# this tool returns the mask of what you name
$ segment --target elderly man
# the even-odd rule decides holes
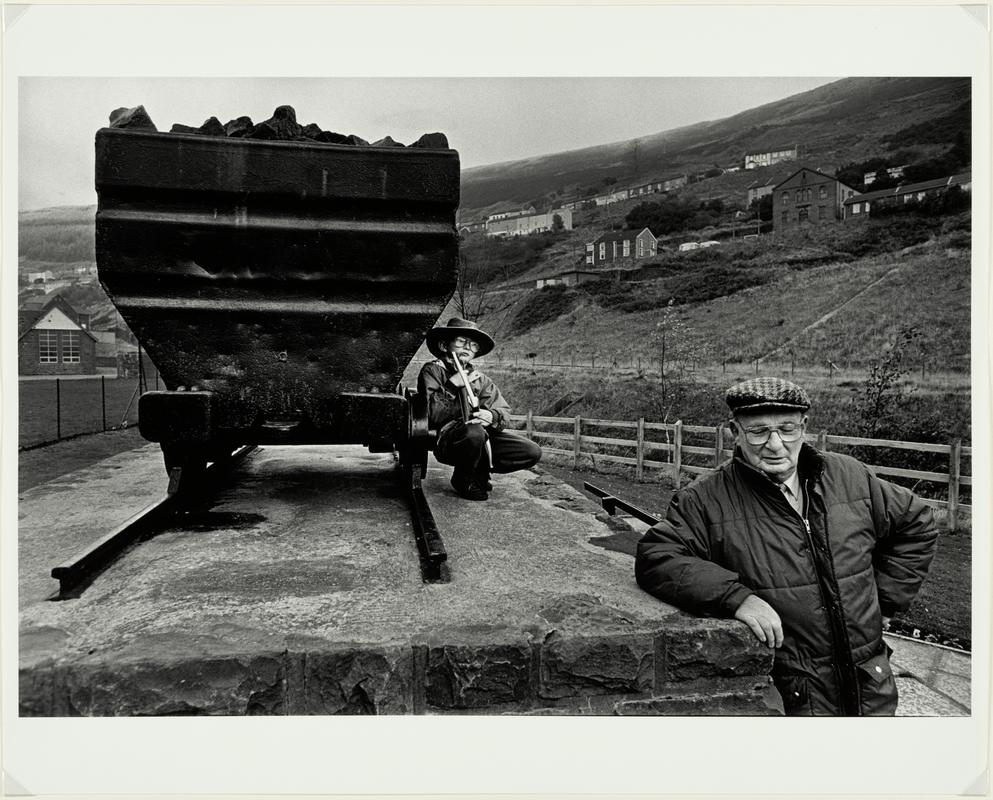
[[[897,690],[882,633],[884,619],[908,607],[924,579],[935,551],[936,531],[930,508],[908,490],[880,479],[856,459],[836,453],[820,452],[804,442],[810,399],[798,385],[775,378],[756,378],[733,386],[725,393],[737,439],[733,459],[674,495],[665,519],[647,532],[638,545],[635,573],[640,586],[657,597],[698,615],[733,617],[745,623],[760,642],[776,649],[773,676],[788,715],[893,715],[897,704]]]

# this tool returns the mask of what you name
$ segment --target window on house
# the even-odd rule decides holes
[[[798,203],[802,202],[803,198],[803,191],[799,189],[797,190],[796,191],[795,198],[795,202]]]
[[[783,205],[787,205],[789,201],[789,192],[785,190],[782,194],[782,203]]]
[[[62,361],[65,363],[79,363],[80,359],[79,340],[79,331],[64,331],[62,338]]]
[[[819,199],[826,199],[827,195],[827,191],[826,187],[822,185],[822,186],[819,187]]]
[[[605,243],[601,242],[599,246],[599,259],[602,261],[606,259],[606,247]]]
[[[827,219],[828,217],[826,206],[818,206],[818,219]]]
[[[860,214],[862,209],[862,203],[856,203],[852,205],[852,214],[855,215]]]
[[[812,189],[808,188],[807,188],[805,192],[805,201],[810,202],[812,199]]]
[[[58,363],[58,333],[54,331],[47,331],[43,330],[39,332],[39,361],[42,363]]]
[[[589,264],[593,264],[594,262],[594,254],[591,252],[587,254],[586,259],[586,263]]]
[[[809,209],[805,207],[798,210],[798,222],[804,223],[809,221]]]
[[[781,216],[781,220],[782,224],[786,225],[789,221],[789,212],[787,211],[782,211]]]
[[[630,240],[623,240],[623,257],[630,257]]]
[[[644,240],[639,239],[637,243],[637,256],[642,257],[645,255],[644,250]]]
[[[612,244],[612,258],[615,259],[617,258],[617,243],[615,240]]]

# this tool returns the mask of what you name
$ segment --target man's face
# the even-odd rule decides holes
[[[475,356],[479,349],[479,344],[474,340],[468,337],[461,336],[451,340],[441,342],[441,348],[458,357],[463,364],[467,363]]]
[[[797,411],[770,411],[756,414],[737,414],[734,419],[737,432],[737,442],[746,461],[777,482],[785,482],[795,472],[808,418]],[[782,428],[792,427],[799,430],[799,436],[793,441],[783,441],[783,437],[797,436],[795,429],[791,435],[788,431],[780,432]],[[765,439],[764,443],[759,443],[760,439]]]

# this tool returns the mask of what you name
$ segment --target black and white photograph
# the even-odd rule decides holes
[[[989,592],[989,47],[985,8],[795,6],[596,6],[20,7],[6,16],[4,81],[3,618],[4,775],[10,794],[116,793],[855,792],[985,793],[988,740]],[[810,777],[824,746],[852,765]],[[658,770],[634,770],[648,743],[662,749]]]

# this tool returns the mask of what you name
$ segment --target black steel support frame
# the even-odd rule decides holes
[[[612,495],[609,492],[584,481],[584,490],[599,498],[602,506],[612,517],[618,509],[649,525],[658,524],[661,520],[642,509]]]
[[[59,591],[50,599],[61,600],[76,598],[112,563],[129,547],[150,536],[178,511],[182,509],[185,498],[184,493],[179,491],[181,480],[180,469],[175,467],[170,475],[169,487],[166,496],[148,506],[134,515],[122,524],[66,561],[51,570],[51,576],[59,581]],[[229,458],[212,463],[204,473],[204,487],[212,484],[218,477],[255,450],[255,444],[238,448]]]

